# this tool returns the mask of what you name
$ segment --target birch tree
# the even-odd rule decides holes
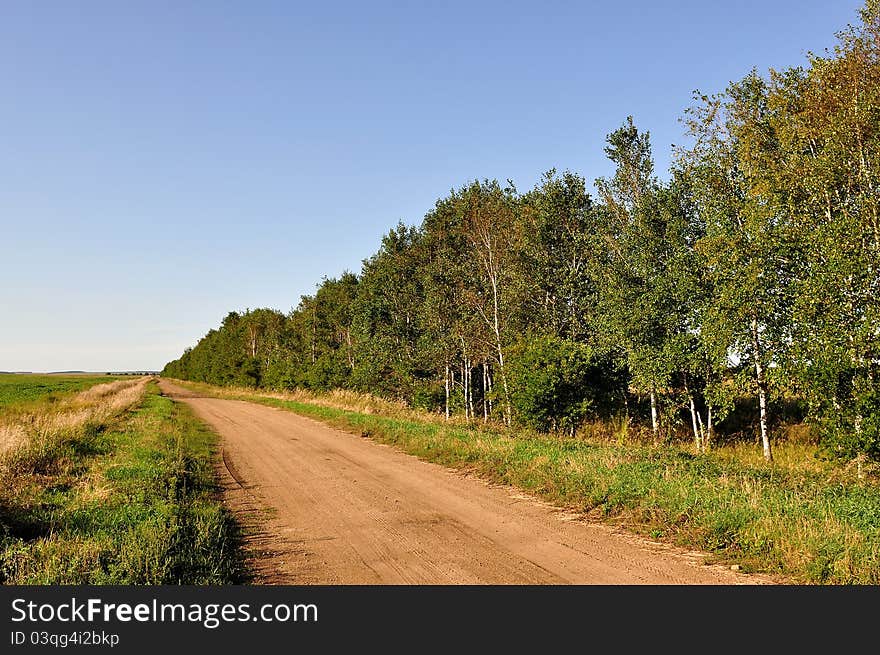
[[[623,126],[607,137],[606,155],[617,165],[612,179],[597,179],[596,184],[603,201],[603,221],[598,230],[601,240],[594,276],[599,284],[599,324],[606,340],[623,352],[636,389],[647,394],[650,402],[651,427],[655,438],[661,437],[661,395],[668,391],[674,369],[674,360],[670,356],[669,342],[678,328],[678,311],[671,289],[667,216],[662,210],[661,187],[654,174],[649,135],[639,132],[630,116]]]
[[[784,200],[784,208],[795,231],[802,262],[797,271],[792,318],[796,354],[790,367],[809,393],[813,418],[821,431],[826,452],[836,457],[880,456],[880,218],[877,213],[880,202],[880,2],[868,2],[861,12],[861,23],[838,34],[838,46],[821,56],[811,55],[809,66],[773,74],[768,96],[772,125],[779,147],[763,151],[762,168],[768,190]]]
[[[776,136],[772,128],[767,100],[767,83],[753,71],[742,80],[729,86],[725,93],[714,97],[702,96],[699,104],[688,112],[688,124],[696,144],[681,156],[693,178],[698,207],[706,226],[706,234],[697,245],[715,294],[706,313],[703,328],[706,340],[725,344],[733,364],[740,367],[739,381],[752,391],[757,399],[759,432],[764,458],[772,462],[770,434],[770,399],[774,381],[791,341],[791,319],[792,281],[795,262],[791,227],[778,197],[768,191],[763,179],[761,153],[776,148]]]
[[[356,355],[354,385],[362,390],[411,402],[419,382],[425,375],[420,348],[423,330],[420,317],[424,294],[419,273],[423,265],[420,244],[421,234],[417,228],[400,224],[386,234],[379,252],[364,262],[352,316]]]
[[[465,299],[471,309],[482,321],[489,334],[501,384],[505,423],[510,423],[512,413],[509,384],[505,364],[505,352],[507,333],[507,300],[512,272],[512,259],[516,242],[515,190],[511,187],[503,188],[495,181],[473,182],[459,192],[455,199],[456,210],[461,218],[462,233],[468,247],[469,277],[475,281],[465,289]]]
[[[597,299],[596,286],[591,274],[590,264],[597,221],[596,209],[586,187],[584,178],[567,171],[559,175],[553,170],[544,174],[539,184],[520,199],[519,214],[521,242],[518,247],[514,285],[513,321],[531,334],[549,334],[585,343],[593,338],[594,313]]]

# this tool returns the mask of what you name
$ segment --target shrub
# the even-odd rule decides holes
[[[624,372],[606,355],[598,353],[588,345],[551,336],[544,336],[521,344],[512,350],[510,358],[511,400],[517,420],[526,426],[542,431],[562,431],[573,433],[585,420],[606,417],[611,413],[614,399],[618,399],[625,393],[626,385]]]

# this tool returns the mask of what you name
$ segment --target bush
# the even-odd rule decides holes
[[[865,456],[875,460],[880,459],[880,386],[870,374],[853,374],[847,370],[848,375],[840,375],[832,389],[826,390],[816,403],[818,407],[814,421],[818,426],[821,436],[822,453],[829,458],[847,460],[860,456]]]
[[[521,342],[512,350],[509,360],[512,393],[511,400],[517,421],[539,431],[564,431],[572,434],[586,420],[609,416],[616,400],[622,397],[626,388],[625,375],[610,357],[597,352],[588,345],[551,336]]]

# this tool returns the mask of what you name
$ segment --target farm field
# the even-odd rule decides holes
[[[0,436],[5,447],[0,453],[0,584],[222,584],[238,580],[243,571],[237,556],[236,526],[217,498],[214,462],[215,437],[184,408],[161,396],[155,383],[146,378],[110,381],[93,379],[59,380],[55,386],[35,380],[18,404],[8,404],[0,422]],[[33,388],[51,389],[43,394],[44,402],[35,399]],[[46,394],[53,394],[54,402],[45,402]],[[69,393],[55,396],[63,388]],[[78,386],[86,390],[71,393]]]
[[[44,400],[53,401],[66,394],[84,390],[95,385],[109,382],[118,379],[113,376],[41,374],[0,374],[0,411],[27,403]]]

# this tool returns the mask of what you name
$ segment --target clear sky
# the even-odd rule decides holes
[[[268,306],[287,311],[323,277],[354,270],[377,249],[381,235],[399,220],[417,224],[438,197],[474,178],[510,179],[526,190],[549,168],[572,169],[590,180],[610,172],[603,153],[603,138],[631,114],[640,128],[651,132],[659,172],[668,167],[670,144],[682,142],[681,116],[695,89],[714,93],[755,66],[762,70],[803,63],[807,52],[833,46],[835,31],[857,20],[857,0],[804,0],[631,2],[301,2],[287,1],[5,2],[0,15],[0,370],[157,369],[195,342],[230,310]]]

